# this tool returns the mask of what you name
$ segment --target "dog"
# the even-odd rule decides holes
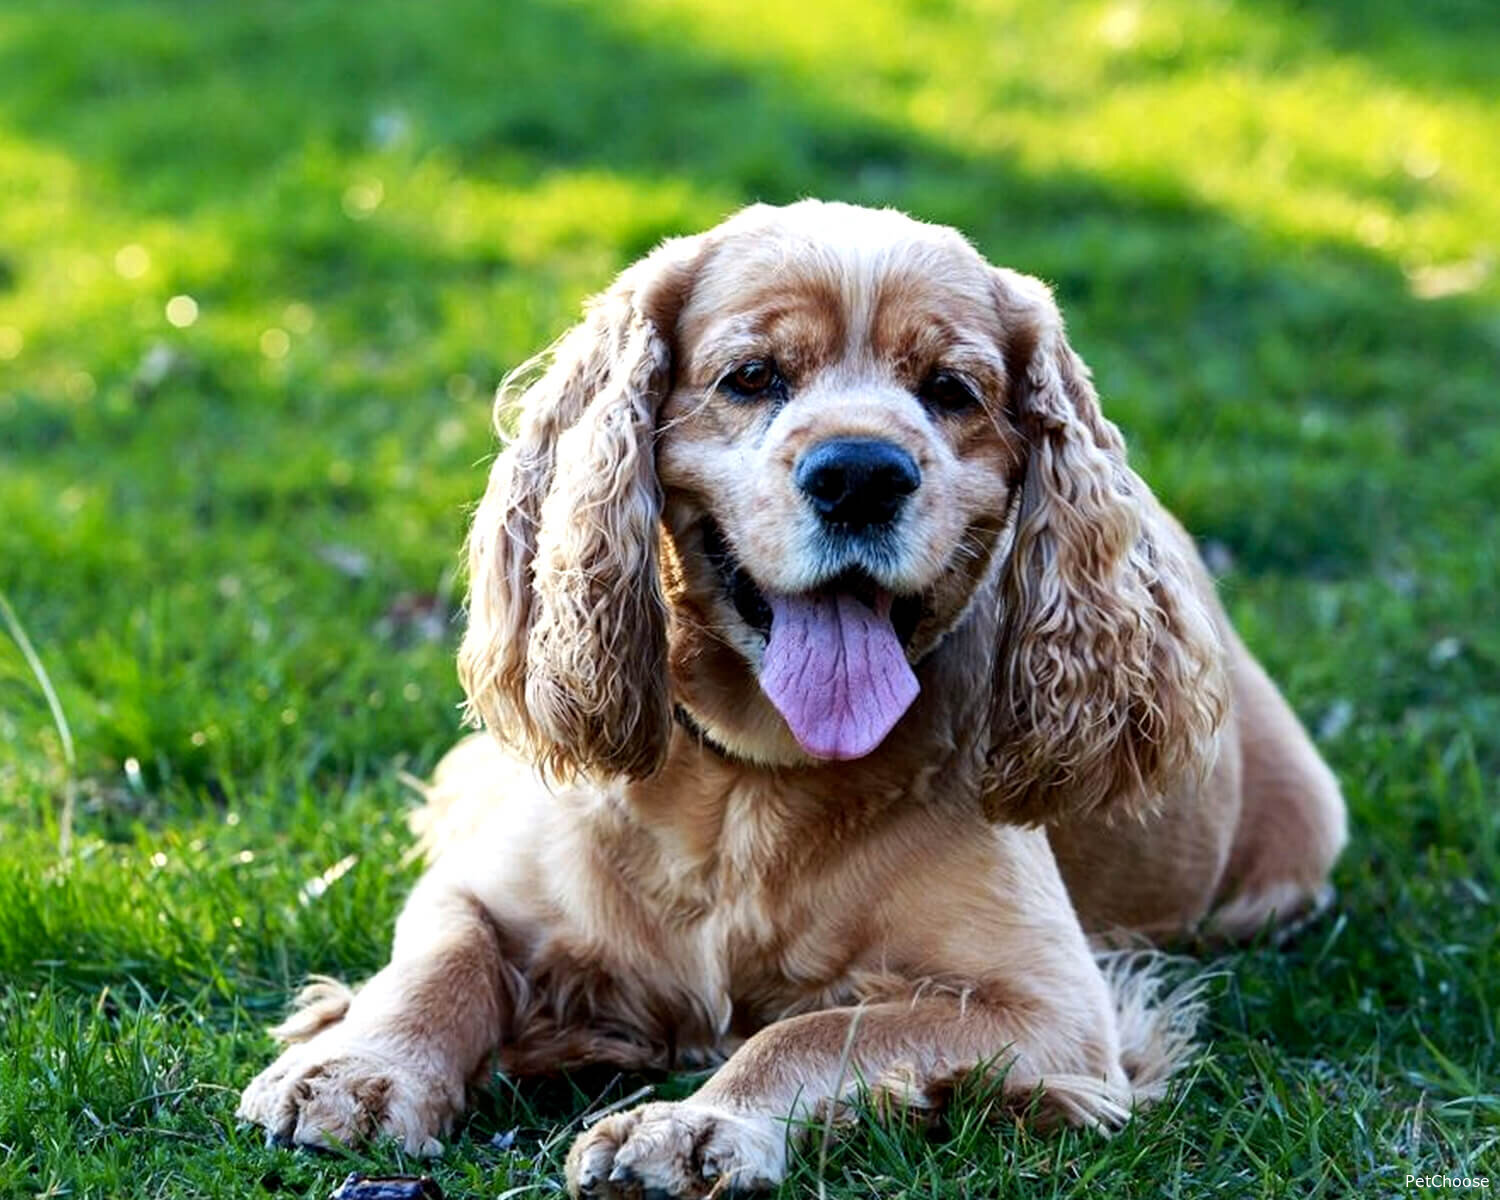
[[[390,1134],[413,1153],[439,1153],[472,1082],[601,1062],[631,1069],[721,1065],[691,1097],[607,1115],[576,1138],[565,1167],[573,1197],[700,1196],[776,1185],[800,1128],[843,1115],[854,1097],[930,1109],[979,1069],[1032,1119],[1114,1129],[1162,1091],[1193,1050],[1194,999],[1101,947],[1188,937],[1245,938],[1318,912],[1347,829],[1340,789],[1286,703],[1228,624],[1192,541],[1138,477],[1042,282],[986,262],[959,233],[890,211],[810,201],[745,209],[702,235],[671,239],[627,270],[497,403],[497,428],[521,394],[519,430],[495,463],[471,532],[469,618],[459,664],[472,716],[489,728],[462,741],[438,766],[418,823],[431,862],[398,919],[391,962],[358,991],[318,979],[276,1034],[290,1045],[245,1091],[238,1113],[283,1140],[316,1146]]]

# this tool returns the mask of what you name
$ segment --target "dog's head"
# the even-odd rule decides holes
[[[807,201],[785,208],[751,207],[701,236],[670,241],[625,272],[556,347],[522,397],[519,431],[496,463],[471,534],[470,623],[459,662],[474,714],[556,771],[645,776],[661,765],[682,693],[669,666],[732,647],[743,694],[736,719],[712,718],[711,734],[741,757],[770,764],[858,758],[879,747],[919,694],[914,670],[987,594],[997,630],[986,676],[990,748],[986,806],[994,816],[1030,821],[1151,797],[1175,771],[1205,761],[1224,703],[1217,637],[1190,580],[1191,567],[1144,484],[1128,468],[1118,430],[1102,417],[1086,369],[1068,345],[1050,293],[1036,280],[988,265],[958,233],[889,212]]]

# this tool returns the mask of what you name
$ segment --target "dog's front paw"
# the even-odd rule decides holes
[[[435,1070],[416,1053],[377,1039],[360,1039],[342,1028],[289,1048],[246,1087],[235,1115],[265,1128],[271,1140],[306,1146],[356,1145],[376,1136],[389,1136],[399,1140],[407,1153],[428,1157],[442,1153],[440,1138],[464,1104],[463,1083]]]
[[[653,1103],[606,1118],[576,1139],[569,1153],[566,1172],[570,1195],[591,1200],[673,1200],[771,1188],[781,1180],[786,1167],[786,1123],[762,1114],[750,1114],[688,1100],[674,1103]]]

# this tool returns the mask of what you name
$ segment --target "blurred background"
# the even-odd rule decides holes
[[[1317,959],[1258,962],[1258,1000],[1233,1010],[1282,1021],[1281,1043],[1357,1074],[1397,1131],[1414,1096],[1459,1105],[1400,1152],[1423,1162],[1425,1136],[1456,1154],[1495,1119],[1496,779],[1500,766],[1500,419],[1500,87],[1500,18],[1491,0],[1102,0],[865,0],[857,5],[696,0],[204,4],[173,0],[0,4],[0,591],[10,613],[0,631],[0,982],[19,1081],[129,980],[131,1029],[162,1056],[52,1089],[59,1145],[85,1106],[102,1121],[161,1077],[238,1079],[266,1048],[251,1032],[306,968],[360,973],[379,962],[404,881],[401,770],[422,774],[457,734],[458,550],[494,448],[488,401],[501,375],[567,327],[583,299],[663,236],[705,228],[744,202],[818,196],[894,207],[963,229],[989,258],[1049,279],[1138,468],[1199,540],[1244,637],[1279,679],[1345,782],[1359,831],[1340,880],[1352,928]],[[103,1180],[131,1140],[83,1138],[58,1180]],[[215,1092],[206,1115],[170,1110],[189,1145],[233,1108]],[[1372,1169],[1397,1160],[1397,1140],[1348,1127]],[[44,1155],[18,1155],[0,1176],[45,1186]],[[241,1039],[196,1040],[183,1030],[244,1020]],[[1334,980],[1325,1011],[1304,984]]]

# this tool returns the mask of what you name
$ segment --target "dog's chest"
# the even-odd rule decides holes
[[[569,854],[589,869],[554,873],[547,905],[530,913],[527,961],[517,964],[526,979],[530,1010],[515,1032],[524,1041],[530,1033],[559,1046],[573,1030],[594,1059],[671,1066],[719,1059],[759,1028],[787,1016],[886,995],[897,964],[888,960],[888,931],[899,922],[884,904],[899,879],[909,875],[921,840],[911,818],[859,822],[857,796],[842,807],[802,804],[766,787],[767,780],[741,783],[701,818],[681,799],[640,816],[616,803],[607,811],[626,818],[576,823]]]
[[[663,888],[660,908],[650,916],[658,954],[633,961],[656,964],[639,974],[641,987],[688,999],[687,1010],[714,1014],[709,1027],[703,1030],[722,1054],[766,1024],[793,1014],[858,1001],[870,979],[880,973],[882,916],[877,905],[846,870],[810,862],[791,852],[766,853],[773,845],[763,823],[749,820],[724,830],[720,855],[713,868],[693,881]]]
[[[622,889],[610,899],[611,917],[597,923],[587,951],[574,942],[563,972],[545,971],[550,981],[565,985],[566,977],[591,979],[584,1005],[558,1014],[560,1024],[584,1023],[625,1033],[652,1047],[653,1065],[678,1066],[718,1061],[761,1027],[789,1015],[854,1002],[878,952],[872,908],[845,896],[837,880],[819,882],[758,870],[753,876],[730,867],[694,880],[659,878],[650,885]],[[564,986],[558,994],[583,999],[583,994]]]
[[[525,977],[526,1004],[513,1023],[505,1057],[507,1069],[528,1073],[588,1061],[611,1061],[623,1066],[674,1068],[703,1066],[722,1060],[756,1030],[782,1017],[855,1001],[869,940],[857,923],[831,913],[787,905],[782,898],[743,891],[705,909],[656,904],[650,895],[618,896],[609,923],[553,928],[518,966]]]
[[[676,1023],[667,1035],[683,1058],[712,1060],[726,1055],[758,1029],[787,1016],[856,1001],[872,941],[862,919],[813,905],[787,903],[787,897],[742,892],[721,899],[721,903],[699,920],[669,929],[665,956],[673,965],[667,972],[645,971],[639,980],[643,991],[657,991],[668,1019]]]

